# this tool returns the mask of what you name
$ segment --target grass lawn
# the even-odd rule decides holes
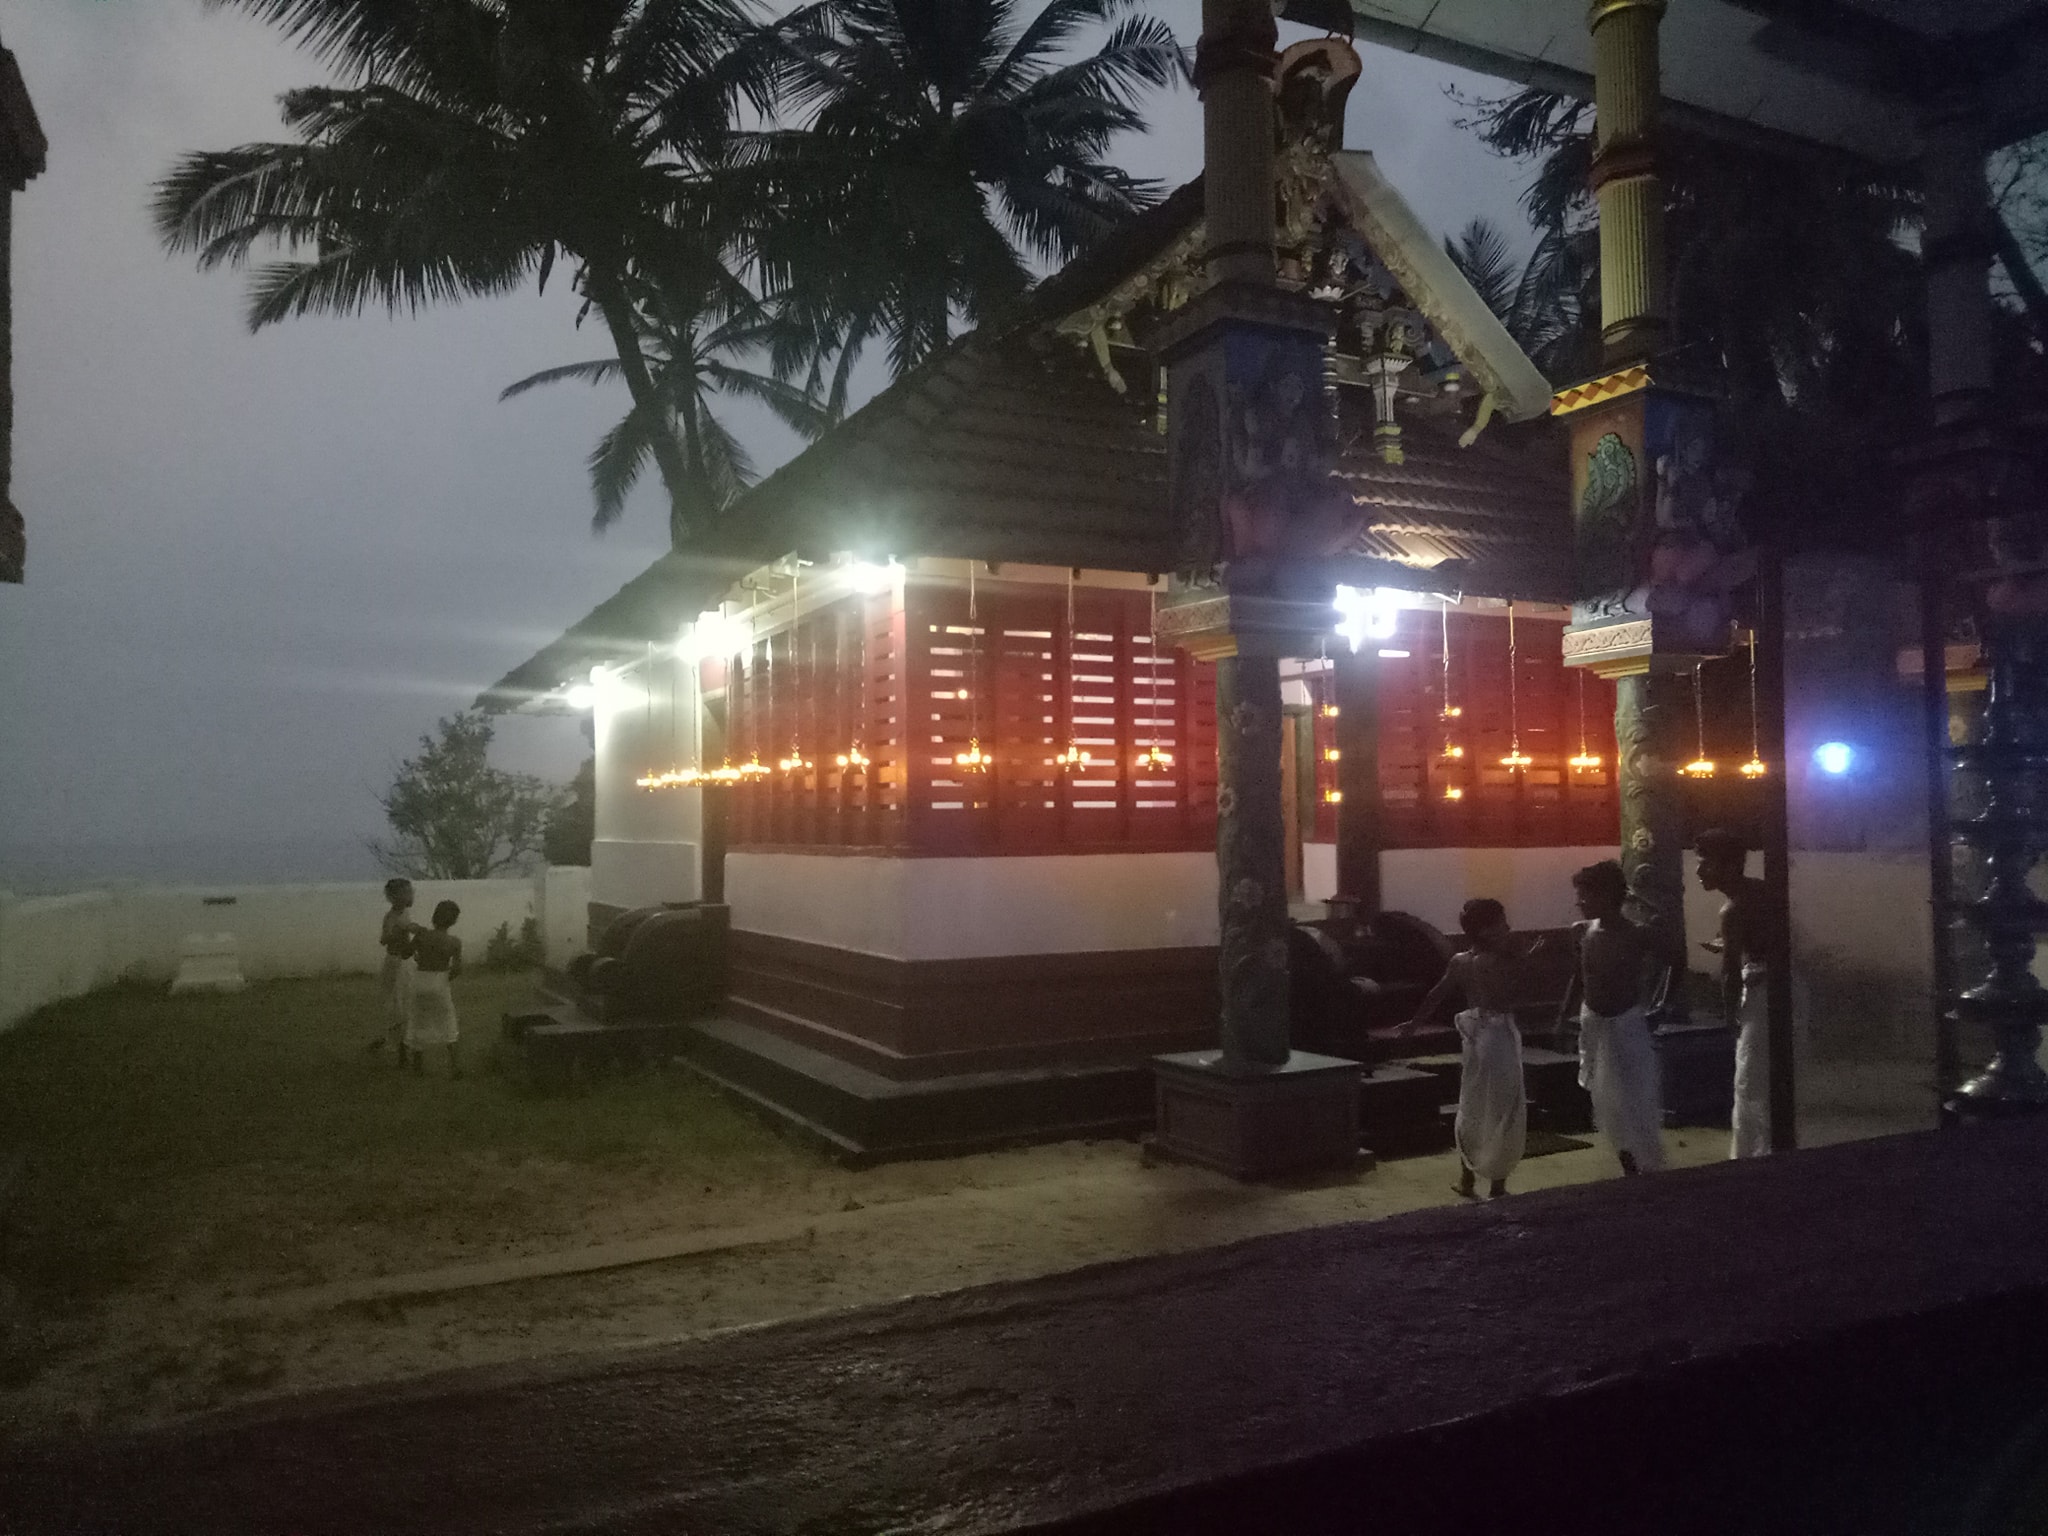
[[[364,976],[260,984],[238,995],[169,997],[160,987],[125,987],[54,1006],[0,1037],[0,1168],[17,1153],[27,1160],[0,1227],[0,1307],[33,1325],[0,1330],[0,1386],[24,1380],[107,1304],[139,1295],[242,1294],[726,1221],[806,1186],[826,1166],[675,1068],[609,1077],[571,1093],[537,1094],[509,1075],[497,1047],[499,1013],[530,995],[530,977],[471,973],[455,986],[465,1032],[466,1077],[451,1082],[443,1054],[418,1078],[363,1048],[378,1031],[376,983]]]

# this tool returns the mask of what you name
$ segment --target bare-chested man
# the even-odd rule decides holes
[[[1770,1151],[1770,1086],[1766,1010],[1767,987],[1764,964],[1766,890],[1762,881],[1746,875],[1747,847],[1737,835],[1721,830],[1702,832],[1695,841],[1700,886],[1727,898],[1720,914],[1719,935],[1704,946],[1720,953],[1723,1018],[1736,1033],[1731,1158],[1762,1156]]]
[[[1445,973],[1404,1029],[1415,1029],[1455,992],[1465,1005],[1455,1019],[1461,1040],[1460,1090],[1454,1134],[1461,1165],[1456,1193],[1473,1198],[1478,1176],[1488,1179],[1488,1199],[1505,1195],[1507,1177],[1523,1157],[1526,1140],[1526,1105],[1520,1033],[1512,1008],[1526,990],[1522,963],[1531,950],[1515,943],[1501,902],[1478,897],[1463,904],[1459,925],[1471,941],[1468,949],[1453,956]]]
[[[1581,869],[1573,878],[1576,902],[1585,920],[1572,926],[1579,960],[1563,1003],[1562,1016],[1567,1022],[1578,1008],[1580,1083],[1590,1094],[1596,1127],[1614,1149],[1625,1176],[1653,1170],[1663,1165],[1661,1093],[1658,1061],[1643,996],[1644,983],[1658,951],[1655,936],[1623,915],[1630,896],[1621,864],[1610,859]]]

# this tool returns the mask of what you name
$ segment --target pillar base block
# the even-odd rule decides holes
[[[1159,1155],[1208,1166],[1240,1180],[1258,1180],[1293,1174],[1355,1170],[1371,1166],[1371,1154],[1361,1153],[1359,1131],[1360,1063],[1296,1050],[1283,1065],[1257,1066],[1228,1062],[1219,1050],[1155,1056],[1156,1131],[1149,1147]]]

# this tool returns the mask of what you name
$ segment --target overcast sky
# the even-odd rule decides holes
[[[193,0],[0,0],[0,37],[17,56],[51,143],[48,172],[15,201],[15,502],[29,521],[28,585],[0,590],[0,888],[32,889],[73,874],[230,879],[367,875],[358,846],[381,827],[373,796],[422,734],[617,588],[659,552],[665,535],[655,493],[643,488],[622,525],[593,537],[582,459],[624,405],[612,392],[565,385],[499,404],[498,390],[530,370],[604,352],[592,330],[576,331],[568,286],[409,317],[301,320],[249,335],[241,279],[164,256],[147,219],[151,185],[179,152],[277,136],[276,94],[317,77],[317,67],[260,25]],[[1487,90],[1488,82],[1367,46],[1348,121],[1348,145],[1372,150],[1432,229],[1454,229],[1478,213],[1519,229],[1517,168],[1493,159],[1457,127],[1446,87]],[[1199,170],[1199,106],[1186,89],[1154,104],[1152,132],[1125,145],[1126,164],[1175,185]],[[572,726],[561,722],[511,722],[501,734],[505,764],[566,778],[584,749]],[[792,450],[788,435],[759,417],[737,417],[765,470]],[[1195,0],[1163,0],[1159,7],[1192,40]]]

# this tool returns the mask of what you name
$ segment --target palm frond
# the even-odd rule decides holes
[[[499,397],[500,401],[510,400],[534,388],[553,383],[573,380],[596,384],[623,377],[623,366],[616,356],[604,358],[546,368],[529,375],[504,388]]]
[[[1447,237],[1444,243],[1447,254],[1490,310],[1505,321],[1511,317],[1514,309],[1517,280],[1514,259],[1505,236],[1499,228],[1484,218],[1473,218],[1454,239]]]

